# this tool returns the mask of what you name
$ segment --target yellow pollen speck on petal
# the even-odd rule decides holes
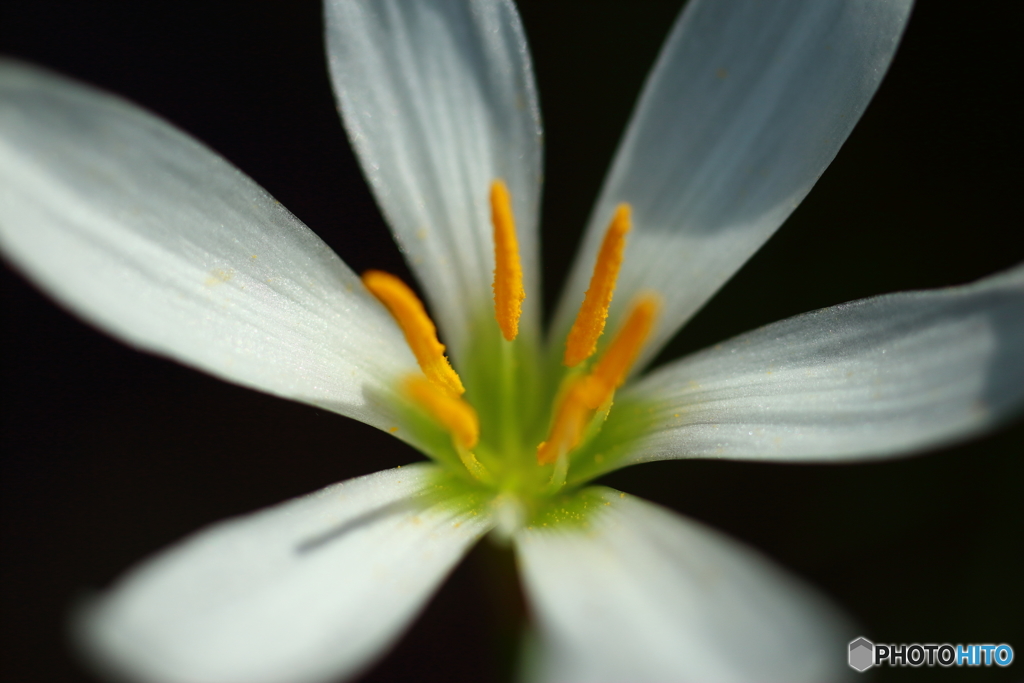
[[[479,424],[477,414],[470,404],[459,397],[450,395],[438,390],[434,383],[421,376],[413,375],[405,379],[404,388],[409,396],[447,430],[461,447],[468,449],[475,446],[479,437]]]
[[[440,389],[452,397],[461,396],[465,390],[459,377],[444,354],[445,346],[438,341],[436,328],[418,297],[407,285],[394,275],[382,271],[370,270],[363,273],[362,282],[373,295],[384,304],[398,323],[420,367],[428,378]]]
[[[216,286],[230,281],[234,279],[235,275],[234,269],[228,268],[221,269],[219,268],[210,271],[204,284],[208,286]]]
[[[493,286],[496,318],[505,340],[512,341],[517,337],[522,305],[525,295],[519,249],[509,191],[503,180],[497,179],[491,184],[490,197],[495,255],[495,265]]]
[[[606,232],[596,260],[589,287],[567,338],[563,363],[570,368],[590,357],[596,350],[597,342],[604,329],[625,249],[625,238],[631,227],[631,210],[628,204],[623,203],[618,206]]]

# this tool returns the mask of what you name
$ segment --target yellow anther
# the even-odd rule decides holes
[[[414,375],[405,379],[405,390],[412,399],[423,408],[452,435],[458,446],[467,449],[475,447],[479,437],[479,424],[477,414],[470,404],[459,397],[448,394],[438,389],[434,383],[421,376]]]
[[[495,265],[493,286],[496,318],[505,340],[512,341],[517,335],[522,303],[525,297],[519,250],[509,192],[504,182],[497,178],[491,185],[490,196],[495,252]]]
[[[363,273],[362,280],[367,289],[386,306],[401,328],[406,340],[425,375],[440,389],[450,396],[459,397],[465,390],[458,375],[451,366],[444,354],[445,346],[438,341],[435,326],[418,297],[407,285],[394,275],[382,271],[370,270]]]
[[[562,396],[547,440],[538,445],[537,452],[538,464],[543,465],[554,463],[560,457],[578,446],[594,412],[588,406],[586,383],[589,377],[582,377],[574,380]]]
[[[616,389],[622,385],[652,329],[659,307],[659,301],[655,295],[648,294],[641,297],[633,306],[626,320],[602,356],[588,375],[574,379],[565,391],[557,408],[554,420],[547,440],[538,446],[537,455],[538,463],[542,465],[553,463],[579,445],[596,411],[610,402]]]
[[[623,257],[625,245],[625,237],[631,228],[631,210],[628,204],[623,203],[618,206],[605,235],[596,260],[590,284],[568,337],[563,361],[566,366],[573,367],[589,357],[596,351],[597,342],[604,329],[609,309]]]
[[[595,410],[609,400],[616,389],[623,384],[651,331],[660,306],[658,298],[652,294],[645,294],[635,302],[627,318],[616,335],[592,370],[588,378],[588,406]]]

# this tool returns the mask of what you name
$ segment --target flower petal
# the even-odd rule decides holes
[[[702,526],[642,500],[607,489],[589,489],[605,499],[585,527],[527,528],[515,538],[526,591],[540,626],[540,655],[528,677],[541,681],[606,682],[723,681],[825,681],[844,677],[846,625],[823,601],[756,553]]]
[[[692,0],[677,21],[648,80],[594,210],[588,231],[559,310],[554,331],[565,334],[579,306],[605,228],[618,202],[631,203],[634,223],[610,316],[611,330],[638,291],[652,288],[666,298],[659,327],[644,353],[648,360],[774,232],[802,200],[837,153],[873,96],[894,54],[910,8],[911,1],[844,0],[748,2],[744,0]]]
[[[880,296],[817,311],[769,325],[662,368],[624,394],[654,408],[652,433],[625,459],[629,463],[672,458],[705,457],[784,460],[834,460],[904,453],[967,437],[1006,417],[1024,404],[1024,270],[1023,266],[963,287]]]
[[[423,287],[448,343],[457,356],[472,317],[493,317],[491,283],[495,260],[488,190],[493,179],[503,178],[511,193],[528,297],[524,304],[523,333],[535,333],[539,300],[537,236],[542,154],[539,108],[525,35],[514,5],[508,0],[417,0],[329,0],[325,5],[330,68],[347,132],[382,210]]]
[[[0,60],[0,243],[4,252],[33,281],[77,315],[134,346],[169,357],[232,382],[315,405],[385,428],[396,424],[383,398],[391,394],[392,378],[417,367],[396,325],[348,268],[322,241],[256,184],[216,154],[163,121],[122,100],[38,69]]]
[[[102,670],[115,676],[166,683],[269,682],[296,683],[333,680],[364,668],[399,636],[468,547],[489,529],[489,516],[459,507],[458,502],[432,503],[421,497],[435,469],[429,465],[414,465],[350,480],[265,510],[217,524],[188,538],[132,570],[106,596],[87,607],[75,625],[80,644]]]

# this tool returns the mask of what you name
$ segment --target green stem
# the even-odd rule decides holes
[[[500,338],[499,343],[502,347],[501,390],[502,396],[501,404],[502,441],[503,447],[507,450],[503,457],[508,458],[515,457],[519,444],[518,407],[516,403],[515,352],[513,343]]]

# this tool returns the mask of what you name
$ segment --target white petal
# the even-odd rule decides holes
[[[1024,404],[1024,266],[964,287],[889,295],[828,308],[772,324],[660,369],[623,394],[655,405],[653,433],[628,457],[627,462],[694,457],[787,460],[828,460],[902,453],[965,437],[1007,417]]]
[[[660,322],[644,356],[649,359],[773,233],[802,200],[837,153],[874,94],[895,51],[910,8],[911,1],[837,0],[751,2],[747,0],[694,0],[688,4],[671,33],[648,80],[593,214],[585,241],[563,299],[555,331],[565,331],[575,315],[586,289],[597,248],[615,206],[620,202],[632,203],[634,223],[609,320],[611,330],[633,297],[642,289],[653,289],[666,299]]]
[[[328,50],[332,77],[348,134],[378,202],[427,295],[448,342],[458,354],[471,316],[492,316],[493,239],[488,196],[492,179],[504,178],[512,195],[528,296],[524,306],[523,333],[534,332],[540,296],[537,273],[537,232],[542,154],[539,109],[525,35],[514,5],[508,0],[416,0],[329,0],[325,5]]]
[[[385,428],[395,425],[386,404],[394,376],[416,366],[398,328],[345,264],[316,236],[254,182],[192,138],[125,101],[32,67],[2,61],[0,65],[0,243],[6,255],[39,286],[79,316],[134,346],[169,357],[233,382],[315,405]]]
[[[132,570],[103,598],[86,608],[75,626],[81,645],[102,670],[118,678],[166,683],[298,683],[331,680],[360,671],[394,642],[469,546],[488,530],[489,519],[457,506],[426,502],[421,496],[435,467],[416,465],[354,479],[259,512],[220,523],[195,534]]]
[[[825,681],[844,677],[847,635],[845,624],[823,601],[754,552],[694,522],[636,498],[607,489],[591,489],[605,504],[596,506],[587,527],[528,528],[515,539],[526,591],[540,626],[541,648],[532,677],[540,681],[583,683],[594,682],[775,681]]]

